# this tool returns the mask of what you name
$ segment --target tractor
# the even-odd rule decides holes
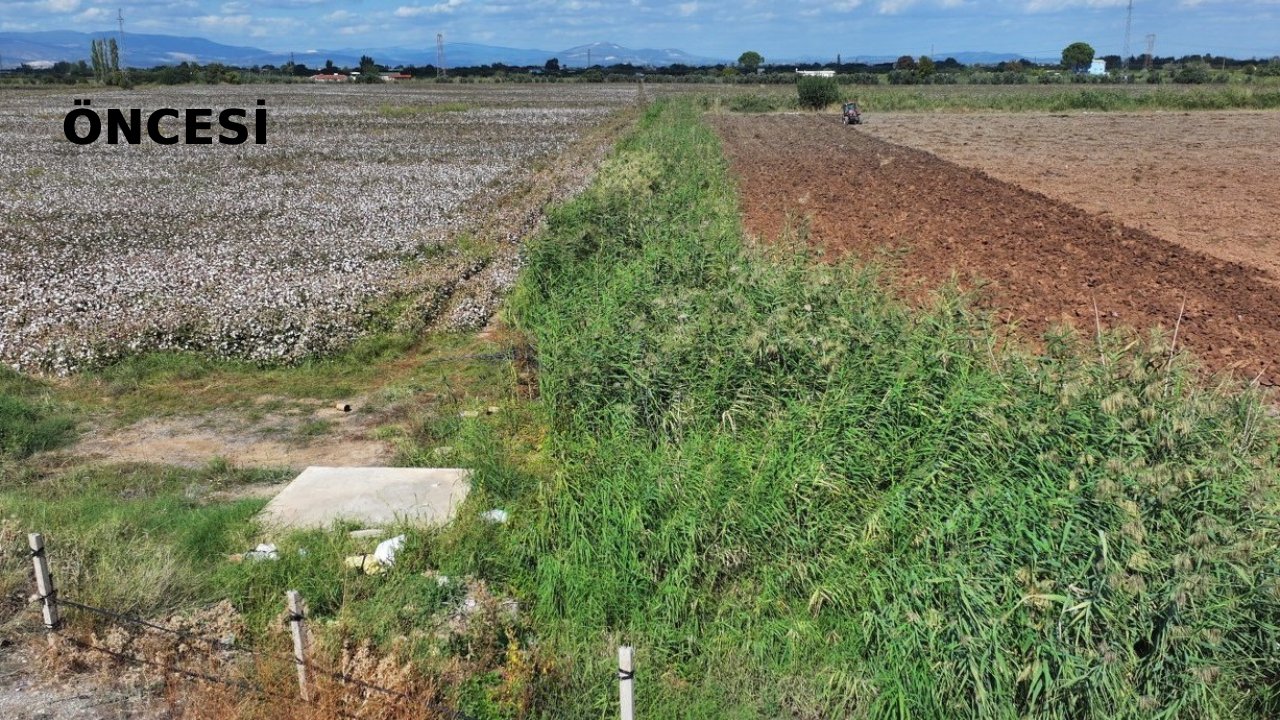
[[[862,118],[860,110],[856,102],[845,102],[842,107],[842,122],[847,125],[854,125],[862,123]]]

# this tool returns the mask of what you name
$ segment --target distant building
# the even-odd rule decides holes
[[[384,82],[399,82],[411,80],[413,79],[413,75],[400,72],[396,72],[394,73],[381,73],[380,76]]]
[[[1103,59],[1094,59],[1088,71],[1088,75],[1107,75],[1106,61]]]
[[[346,75],[337,73],[329,74],[322,73],[311,76],[311,81],[320,83],[345,82],[349,81],[349,77]]]
[[[835,70],[801,70],[797,69],[796,72],[798,76],[823,77],[835,77]]]

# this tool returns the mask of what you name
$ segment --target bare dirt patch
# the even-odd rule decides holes
[[[964,288],[984,283],[984,302],[1034,337],[1061,321],[1091,330],[1095,321],[1095,304],[1103,326],[1173,327],[1186,300],[1178,341],[1199,355],[1210,369],[1238,371],[1272,385],[1280,376],[1271,366],[1280,350],[1280,288],[1265,270],[1200,253],[1157,236],[917,150],[892,144],[842,125],[830,115],[719,116],[715,120],[740,183],[747,231],[765,239],[774,239],[798,219],[808,225],[808,240],[835,257],[850,254],[868,259],[886,250],[901,250],[900,275],[906,288],[935,287],[955,277]]]
[[[906,113],[877,114],[861,129],[881,139],[927,151],[1009,182],[1116,220],[1217,258],[1259,267],[1280,279],[1280,113],[1263,110],[1183,113],[987,113],[970,115]]]
[[[291,401],[291,411],[281,410],[260,413],[225,410],[218,410],[192,415],[149,418],[122,428],[98,428],[87,434],[70,452],[89,460],[112,463],[143,462],[192,467],[203,466],[216,459],[224,460],[236,466],[302,469],[310,465],[331,466],[383,465],[390,461],[395,452],[387,443],[370,437],[378,421],[378,416],[357,411],[345,413],[322,401]],[[260,404],[275,404],[275,398],[259,398]]]

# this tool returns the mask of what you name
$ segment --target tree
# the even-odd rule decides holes
[[[110,84],[118,80],[119,70],[119,51],[117,43],[113,37],[108,39],[96,39],[91,41],[91,61],[95,79],[104,84]]]
[[[560,72],[560,63],[558,58],[552,58],[547,60],[544,66],[544,70],[548,72]]]
[[[359,64],[359,71],[362,75],[371,74],[375,75],[379,73],[379,67],[371,56],[366,55],[362,55]]]
[[[917,66],[917,71],[920,77],[927,77],[935,73],[936,69],[936,66],[933,60],[927,56],[920,56]]]
[[[824,77],[802,76],[797,79],[797,87],[799,103],[802,107],[818,110],[840,101],[840,91],[838,83],[834,78]]]
[[[1092,63],[1095,53],[1094,48],[1085,42],[1075,42],[1065,47],[1062,53],[1062,65],[1066,69],[1078,72],[1086,70]]]
[[[894,69],[901,70],[916,70],[916,60],[911,56],[905,55],[898,58],[894,65]]]
[[[741,54],[738,60],[738,65],[742,68],[744,72],[750,73],[754,73],[759,66],[763,64],[764,60],[763,56],[759,53],[753,50],[749,50]]]
[[[336,67],[331,59],[327,59],[324,68],[325,74],[333,74],[336,69]]]

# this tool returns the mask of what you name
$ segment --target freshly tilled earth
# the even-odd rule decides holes
[[[1063,321],[1092,332],[1093,326],[1178,329],[1178,344],[1192,350],[1210,370],[1237,371],[1270,386],[1280,380],[1280,371],[1271,366],[1280,349],[1280,288],[1266,271],[1215,258],[926,153],[881,141],[828,116],[801,115],[733,116],[714,119],[739,182],[747,231],[767,241],[807,228],[807,240],[833,260],[850,254],[868,260],[901,252],[895,263],[902,289],[911,297],[955,278],[964,289],[981,285],[983,302],[1033,338]]]

